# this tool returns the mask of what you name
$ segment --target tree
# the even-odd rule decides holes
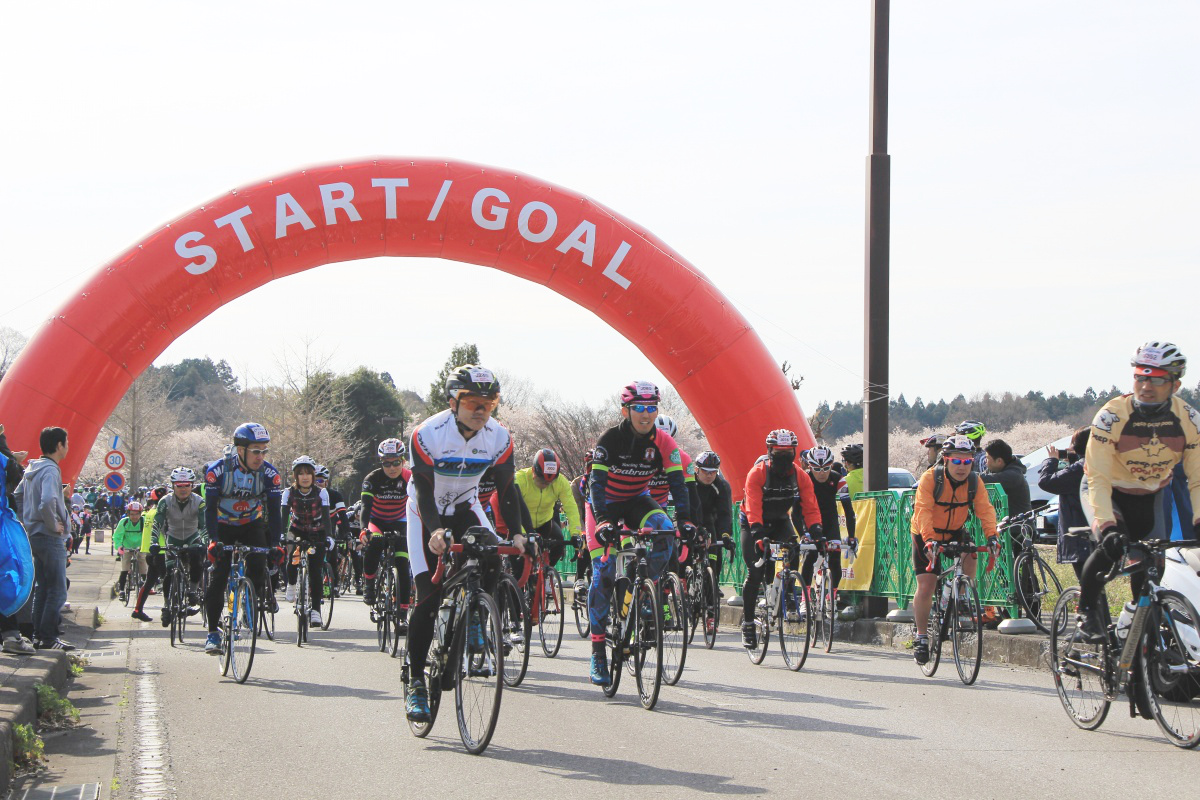
[[[396,389],[385,381],[380,373],[361,367],[352,373],[336,377],[332,385],[344,403],[352,421],[349,437],[355,446],[355,453],[340,483],[349,504],[357,496],[363,476],[377,465],[376,450],[379,441],[391,437],[406,438],[406,425],[409,419]]]
[[[103,427],[109,434],[120,436],[123,451],[127,454],[129,480],[134,486],[146,485],[165,478],[152,470],[160,462],[166,436],[180,427],[179,418],[168,398],[171,387],[171,374],[151,366],[135,380]]]
[[[449,357],[439,373],[437,378],[430,386],[429,398],[426,402],[427,414],[432,415],[448,408],[448,402],[445,396],[445,383],[451,372],[461,366],[469,364],[479,365],[481,360],[477,346],[473,344],[460,344],[454,346]]]
[[[782,372],[788,380],[791,387],[794,391],[799,389],[803,382],[804,376],[791,377],[789,373],[793,366],[785,360],[781,365]]]
[[[0,380],[4,376],[26,344],[28,339],[21,333],[12,327],[0,327]]]

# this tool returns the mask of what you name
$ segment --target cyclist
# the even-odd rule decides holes
[[[972,444],[975,457],[975,463],[974,470],[983,471],[986,467],[987,456],[982,446],[982,441],[987,432],[985,425],[981,422],[973,420],[967,420],[956,426],[955,433],[967,437]]]
[[[490,417],[500,401],[500,382],[489,369],[466,364],[452,371],[444,384],[449,408],[423,421],[411,434],[409,450],[413,465],[407,493],[412,511],[406,529],[417,601],[411,611],[408,644],[410,679],[406,716],[413,722],[429,722],[428,692],[423,679],[428,650],[433,637],[435,612],[441,601],[442,585],[431,582],[437,558],[446,551],[445,533],[458,537],[473,525],[492,529],[478,499],[478,484],[483,472],[491,466],[500,500],[499,507],[517,547],[525,548],[519,509],[520,497],[513,483],[514,471],[512,438],[508,430]],[[499,559],[485,563],[484,591],[493,592],[499,572]],[[470,637],[476,642],[483,633],[476,623]]]
[[[593,459],[593,450],[589,447],[584,454],[584,462],[583,473],[572,481],[571,487],[573,496],[580,519],[585,525],[594,527],[594,518],[592,514],[590,500],[588,495],[591,466]],[[576,571],[573,589],[576,596],[585,596],[588,590],[588,572],[591,561],[590,554],[585,546],[581,546],[576,553]]]
[[[652,498],[664,509],[673,504],[674,499],[671,494],[665,470],[656,474],[650,481],[649,490]],[[681,464],[683,468],[685,488],[688,492],[689,508],[697,509],[699,501],[696,493],[695,472],[691,457],[680,447]],[[677,438],[678,426],[671,417],[660,414],[655,419],[655,426],[667,432],[673,440]]]
[[[406,544],[408,519],[408,488],[413,473],[404,466],[407,451],[403,442],[395,438],[389,438],[378,443],[377,452],[381,466],[369,473],[363,481],[361,500],[362,539],[366,544],[363,569],[364,601],[368,606],[375,603],[375,580],[385,542],[384,532],[396,533]],[[394,554],[397,571],[397,592],[400,605],[407,605],[410,601],[409,553],[399,551]],[[401,545],[402,549],[407,550],[406,545]]]
[[[515,474],[514,481],[529,512],[530,530],[540,534],[553,564],[561,558],[565,549],[565,537],[582,531],[578,510],[571,492],[571,485],[566,477],[561,473],[558,455],[553,449],[544,448],[535,455],[532,466],[521,470]],[[567,530],[563,532],[555,506],[560,505],[566,516]]]
[[[1093,530],[1098,544],[1084,563],[1080,583],[1079,613],[1084,616],[1082,632],[1090,641],[1102,640],[1106,634],[1106,619],[1097,600],[1103,587],[1103,577],[1122,554],[1127,543],[1150,538],[1170,539],[1171,523],[1165,505],[1174,470],[1181,461],[1188,481],[1193,514],[1200,515],[1200,414],[1177,394],[1188,361],[1175,344],[1151,340],[1138,348],[1131,362],[1134,369],[1134,392],[1111,399],[1094,417],[1086,450],[1086,475],[1088,483],[1088,499],[1093,515]],[[1132,597],[1139,598],[1144,582],[1144,574],[1131,576]],[[1193,517],[1194,532],[1200,537],[1200,518]]]
[[[346,542],[350,536],[349,516],[343,495],[330,484],[330,471],[326,465],[317,465],[315,477],[315,484],[320,489],[324,489],[328,492],[330,501],[330,510],[333,523],[335,542]],[[338,546],[330,547],[327,556],[327,560],[331,567],[334,575],[338,574],[340,567],[340,551]],[[332,595],[336,597],[339,591],[335,580],[335,584],[331,589]]]
[[[362,532],[361,521],[361,501],[354,504],[347,509],[347,516],[349,535],[349,539],[346,546],[347,553],[351,561],[356,594],[361,596],[363,591],[362,583],[363,557],[361,552],[362,544],[359,538]]]
[[[862,443],[853,443],[843,448],[841,452],[842,459],[847,470],[845,474],[846,490],[849,499],[853,500],[854,496],[862,492],[864,479],[863,470],[863,462],[864,452]]]
[[[207,539],[204,500],[192,492],[196,476],[194,470],[182,466],[173,470],[170,476],[173,492],[159,501],[153,518],[149,548],[149,572],[137,599],[136,607],[131,616],[147,623],[152,620],[144,611],[144,605],[152,587],[159,578],[163,578],[163,597],[169,597],[172,563],[168,563],[161,551],[162,546],[188,547],[205,544]],[[187,554],[189,585],[187,591],[187,617],[199,612],[199,583],[201,576],[203,556],[197,548]],[[172,619],[169,604],[164,602],[161,619],[163,627],[170,626]]]
[[[299,558],[307,558],[309,571],[310,624],[319,627],[322,623],[321,609],[322,601],[322,565],[325,561],[327,550],[332,548],[332,523],[329,492],[325,489],[317,487],[315,478],[317,465],[308,455],[301,455],[292,462],[293,484],[283,490],[281,498],[281,529],[290,533],[296,544],[294,559],[287,564],[287,587],[285,599],[290,602],[295,601]],[[309,556],[308,549],[316,551]]]
[[[592,558],[593,576],[588,598],[592,646],[590,677],[592,684],[606,686],[611,682],[605,649],[605,623],[610,610],[610,596],[615,580],[615,559],[602,560],[606,546],[618,544],[620,523],[634,529],[646,526],[661,530],[674,530],[675,526],[662,508],[649,494],[650,480],[661,471],[666,473],[669,489],[676,502],[676,518],[687,539],[694,540],[695,527],[692,523],[688,492],[685,487],[681,451],[669,433],[655,424],[660,398],[658,387],[652,383],[639,381],[625,385],[620,395],[622,421],[602,434],[594,449],[589,493],[596,524],[588,527],[587,542]],[[669,537],[656,537],[648,559],[651,576],[657,581],[671,560],[675,544]],[[635,566],[630,562],[630,577]]]
[[[145,522],[142,516],[142,505],[136,501],[132,501],[126,505],[126,515],[122,517],[113,530],[113,545],[118,550],[121,569],[118,580],[118,590],[119,598],[122,603],[127,601],[126,587],[131,566],[144,574],[140,549]]]
[[[748,569],[743,589],[742,645],[748,649],[757,647],[757,637],[753,619],[758,595],[767,565],[756,566],[763,552],[762,539],[783,542],[796,540],[797,531],[806,529],[813,538],[823,538],[821,518],[810,477],[797,462],[798,439],[791,430],[777,429],[770,432],[765,439],[767,454],[759,457],[747,475],[741,519],[743,533],[741,543],[742,555]],[[791,569],[798,569],[799,551],[793,551]]]
[[[916,487],[911,525],[913,561],[917,584],[913,605],[917,634],[914,657],[918,664],[927,664],[930,654],[928,635],[928,619],[938,575],[936,564],[931,567],[927,545],[932,542],[965,542],[964,527],[972,510],[980,522],[990,548],[995,549],[997,543],[996,514],[979,474],[975,469],[975,446],[965,435],[955,434],[947,438],[942,447],[943,463],[923,473]],[[970,576],[976,573],[976,554],[963,554],[962,563],[964,572]]]
[[[723,592],[719,589],[725,547],[711,547],[719,538],[727,547],[731,541],[732,521],[732,500],[731,487],[720,471],[720,457],[714,451],[704,451],[698,455],[694,463],[698,506],[696,515],[707,538],[707,557],[717,582],[717,595],[723,597]]]
[[[846,521],[848,546],[853,550],[858,546],[855,537],[855,517],[852,504],[845,486],[845,479],[833,471],[834,457],[830,448],[818,446],[806,451],[803,458],[813,489],[822,522],[820,537],[810,530],[810,539],[821,542],[841,540],[841,530],[837,506],[839,499]],[[839,586],[842,575],[840,550],[827,550],[826,554],[834,590]],[[806,554],[801,574],[805,586],[811,585],[815,563],[819,552],[811,551]]]
[[[205,470],[206,526],[211,540],[208,557],[215,562],[206,598],[209,633],[205,647],[205,653],[217,655],[222,652],[221,636],[218,630],[231,564],[231,554],[223,550],[223,546],[239,544],[252,547],[278,547],[281,536],[282,475],[265,457],[269,450],[270,434],[260,423],[246,422],[234,431],[233,446],[227,446],[222,457],[208,464]],[[270,585],[265,556],[253,554],[246,559],[246,572],[254,582],[257,594],[264,598],[272,614],[279,609]]]
[[[940,465],[942,460],[941,451],[942,446],[950,434],[936,433],[927,437],[920,439],[920,443],[926,450],[926,462],[922,470],[923,471]]]

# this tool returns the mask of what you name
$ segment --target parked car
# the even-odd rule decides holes
[[[916,487],[917,481],[910,471],[902,468],[888,467],[888,489],[902,491]]]

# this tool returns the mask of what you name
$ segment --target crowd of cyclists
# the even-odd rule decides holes
[[[384,558],[395,559],[399,605],[409,611],[398,632],[407,635],[408,684],[405,711],[411,723],[429,723],[431,715],[424,668],[443,591],[436,575],[450,545],[472,528],[533,555],[538,542],[557,561],[569,541],[576,543],[574,593],[587,598],[591,683],[607,688],[612,678],[605,649],[617,566],[608,551],[629,546],[633,532],[648,529],[675,535],[654,537],[647,551],[653,580],[678,567],[682,548],[698,548],[719,576],[725,549],[737,549],[747,568],[742,594],[742,646],[757,648],[754,612],[767,574],[763,554],[771,542],[811,542],[802,561],[794,549],[791,566],[808,586],[818,554],[827,556],[835,588],[842,574],[839,543],[852,552],[857,546],[852,498],[863,489],[863,448],[855,443],[836,453],[822,444],[803,450],[796,432],[781,427],[765,434],[764,451],[745,476],[725,476],[720,456],[709,449],[692,457],[678,446],[675,421],[659,412],[661,395],[655,384],[637,380],[620,389],[618,423],[602,433],[587,454],[583,475],[568,478],[554,449],[540,449],[529,466],[517,469],[511,434],[493,415],[501,399],[500,381],[485,367],[468,364],[452,371],[444,386],[449,408],[420,422],[404,442],[392,437],[377,443],[379,466],[364,478],[360,500],[350,507],[330,484],[329,470],[307,455],[295,459],[286,475],[267,460],[271,435],[257,422],[240,425],[222,456],[204,466],[202,478],[186,465],[171,472],[169,486],[139,490],[127,502],[115,493],[80,498],[91,514],[118,513],[113,545],[123,552],[119,591],[144,553],[147,575],[132,616],[148,622],[143,603],[158,577],[171,574],[163,555],[168,546],[188,555],[188,615],[207,604],[207,653],[220,654],[225,644],[218,628],[233,544],[256,548],[245,562],[257,589],[275,611],[275,582],[287,583],[286,599],[294,598],[298,558],[308,557],[312,622],[320,625],[323,565],[337,574],[343,559],[351,559],[356,590],[367,604],[375,604],[375,581]],[[1134,355],[1134,392],[1109,401],[1094,419],[1087,453],[1087,476],[1098,544],[1082,568],[1081,627],[1086,636],[1104,636],[1106,622],[1096,610],[1103,579],[1129,543],[1163,533],[1162,493],[1182,461],[1196,511],[1200,512],[1200,415],[1176,395],[1187,361],[1172,343],[1147,342]],[[982,484],[984,424],[969,419],[952,431],[921,440],[931,457],[915,488],[912,559],[916,575],[914,660],[921,665],[930,659],[928,620],[937,573],[930,568],[931,545],[965,541],[968,517],[977,518],[989,549],[998,548],[997,515]],[[484,565],[483,589],[492,592],[504,565],[497,559]],[[742,486],[737,529],[730,477]],[[206,598],[199,595],[205,559],[212,565]],[[973,576],[975,554],[963,556],[963,569]]]

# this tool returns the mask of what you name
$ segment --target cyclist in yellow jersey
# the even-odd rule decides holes
[[[1179,390],[1187,361],[1175,344],[1153,340],[1139,347],[1131,363],[1134,368],[1134,392],[1114,398],[1104,405],[1093,420],[1085,464],[1090,505],[1094,516],[1093,533],[1099,544],[1086,561],[1081,574],[1079,612],[1084,615],[1083,634],[1091,640],[1102,640],[1106,633],[1106,624],[1097,602],[1104,583],[1103,578],[1130,541],[1170,538],[1170,523],[1165,509],[1166,489],[1171,482],[1173,468],[1182,461],[1188,481],[1194,514],[1200,514],[1200,414],[1175,394]],[[1134,597],[1139,597],[1145,575],[1133,575],[1130,582]],[[1194,530],[1200,535],[1200,521],[1193,517]]]
[[[570,481],[560,472],[560,462],[554,449],[545,448],[537,452],[532,466],[516,472],[514,481],[530,514],[533,530],[541,535],[552,563],[556,563],[562,556],[565,548],[565,538],[575,533],[582,533],[578,509],[572,493]],[[567,518],[567,531],[562,530],[555,507],[559,503]]]
[[[863,471],[863,445],[859,443],[854,443],[843,448],[841,452],[842,459],[847,470],[845,477],[846,487],[848,495],[851,500],[858,494],[863,491],[864,476]]]

